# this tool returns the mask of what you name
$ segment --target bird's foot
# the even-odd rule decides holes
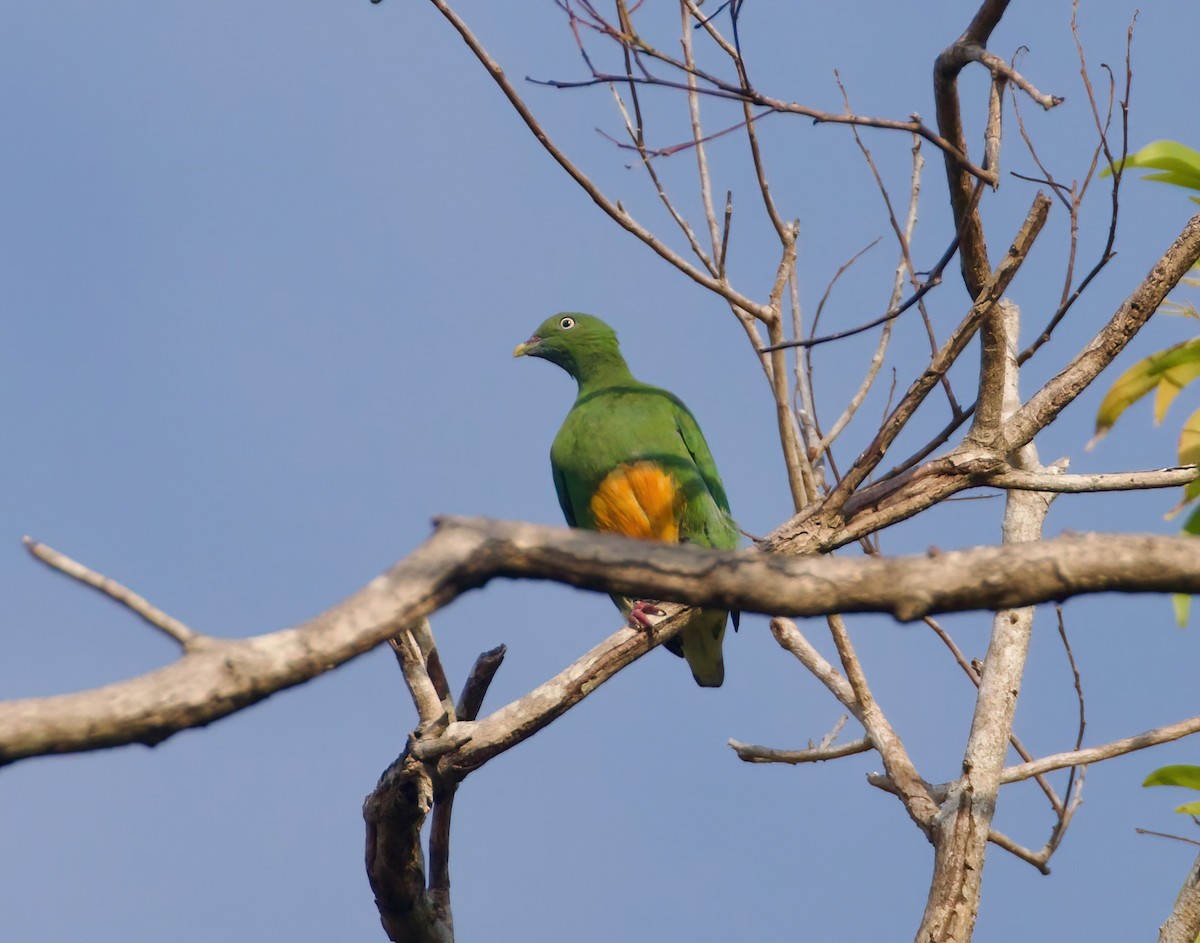
[[[628,616],[630,627],[646,629],[652,628],[658,619],[666,615],[665,611],[656,606],[651,600],[636,600],[633,605]]]

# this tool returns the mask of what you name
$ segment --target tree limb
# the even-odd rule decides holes
[[[0,765],[31,756],[84,751],[130,743],[155,744],[181,730],[204,725],[332,669],[386,641],[401,629],[493,578],[551,579],[595,590],[773,614],[810,615],[858,611],[889,612],[906,621],[937,612],[1006,608],[1106,591],[1200,593],[1200,556],[1190,538],[1137,535],[1071,535],[1033,545],[982,548],[897,558],[785,557],[748,551],[721,552],[520,523],[446,517],[422,546],[343,602],[302,625],[241,640],[220,641],[145,675],[83,692],[0,702]],[[616,671],[673,635],[679,626],[669,621],[646,631],[623,628],[561,675],[558,696],[580,698]],[[473,735],[500,735],[498,728],[476,728]],[[460,722],[449,729],[465,734],[469,725]],[[530,718],[509,717],[508,722],[525,724]],[[469,752],[492,749],[480,743]]]

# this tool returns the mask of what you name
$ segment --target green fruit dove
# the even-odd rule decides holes
[[[527,341],[515,347],[513,357],[532,356],[557,364],[578,382],[578,395],[552,445],[550,459],[559,503],[569,526],[639,538],[733,550],[739,540],[726,495],[707,443],[690,411],[670,392],[635,380],[621,355],[614,329],[596,317],[565,311],[546,320]],[[720,687],[724,677],[722,641],[729,612],[697,608],[683,629],[664,646],[687,661],[697,683],[704,687]],[[631,624],[645,626],[661,612],[651,601],[612,597]]]

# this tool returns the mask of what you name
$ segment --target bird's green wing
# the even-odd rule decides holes
[[[565,475],[562,469],[552,460],[552,474],[558,500],[568,526],[573,527],[578,526],[576,517],[568,489]]]
[[[695,419],[687,408],[677,401],[674,412],[676,428],[695,464],[708,490],[719,508],[727,514],[731,514],[728,499],[711,453]]]

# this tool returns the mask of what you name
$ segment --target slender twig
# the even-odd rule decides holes
[[[1138,827],[1134,829],[1136,834],[1146,835],[1155,837],[1159,837],[1194,845],[1200,845],[1200,840],[1187,838],[1187,837]]]
[[[1129,103],[1132,81],[1132,46],[1133,30],[1137,14],[1133,16],[1127,31],[1126,41],[1124,94],[1120,102],[1121,114],[1121,144],[1119,157],[1114,157],[1108,142],[1115,85],[1110,75],[1110,88],[1107,112],[1104,120],[1100,118],[1082,44],[1079,38],[1077,21],[1078,0],[1072,4],[1072,31],[1080,64],[1080,71],[1098,133],[1098,142],[1079,197],[1094,173],[1099,153],[1103,152],[1111,172],[1110,219],[1106,241],[1098,260],[1073,292],[1062,301],[1038,337],[1019,355],[1018,362],[1023,364],[1042,346],[1049,341],[1055,329],[1093,280],[1115,255],[1115,245],[1119,214],[1119,198],[1125,159],[1128,153]]]
[[[1000,299],[1026,257],[1045,222],[1050,203],[1048,198],[1038,193],[1005,258],[988,279],[967,316],[947,339],[942,348],[921,376],[916,379],[888,417],[871,443],[860,455],[828,500],[837,506],[844,502],[875,468],[887,450],[929,392],[960,355],[975,332],[980,322]]]
[[[855,139],[875,178],[877,186],[883,198],[893,230],[899,243],[901,256],[896,268],[892,293],[888,307],[893,308],[899,303],[906,274],[913,274],[910,247],[917,219],[923,159],[920,152],[919,138],[915,138],[912,150],[913,161],[908,208],[904,229],[899,228],[888,193],[869,150],[855,130]],[[826,452],[832,443],[851,420],[872,386],[882,366],[891,335],[891,321],[884,326],[864,377],[858,389],[848,402],[842,413],[812,450],[818,457]],[[932,341],[932,329],[923,307],[923,302],[919,302]],[[948,395],[953,405],[954,398],[947,379],[943,377]],[[805,353],[811,362],[811,347]],[[848,98],[843,88],[843,95],[849,108]]]
[[[1001,775],[1002,782],[1007,783],[1022,781],[1035,775],[1057,769],[1094,763],[1172,741],[1200,732],[1200,717],[1194,717],[1183,721],[1157,728],[1099,746],[1075,750],[1046,756],[1034,761],[1015,765],[1005,768]]]
[[[969,661],[950,635],[939,622],[931,617],[925,617],[922,621],[930,628],[946,647],[964,673],[977,689],[980,683],[980,675],[974,664]],[[1051,785],[1043,776],[1037,776],[1036,780],[1060,821],[1065,809],[1065,805]],[[1010,732],[1010,742],[1014,749],[1023,760],[1032,761],[1032,756],[1015,732]],[[1065,792],[1069,795],[1069,786]]]
[[[771,367],[769,377],[775,405],[777,423],[794,509],[798,512],[809,504],[810,496],[806,488],[803,467],[808,461],[800,445],[800,433],[791,406],[791,398],[788,386],[786,355],[780,344],[783,338],[782,295],[795,268],[796,258],[796,241],[800,223],[796,221],[788,227],[783,244],[783,252],[777,272],[768,307],[772,316],[766,319],[768,338],[772,345],[770,352],[761,353],[760,357],[764,362],[769,359]]]
[[[719,277],[718,268],[700,245],[690,225],[677,210],[667,193],[656,171],[650,162],[644,140],[643,130],[641,124],[640,106],[636,106],[636,91],[633,100],[635,102],[636,126],[615,86],[611,86],[613,94],[618,109],[622,116],[627,133],[641,158],[640,163],[650,179],[656,193],[670,216],[684,235],[693,253],[713,276]]]
[[[812,337],[773,344],[762,348],[760,352],[768,352],[778,349],[793,347],[810,348],[860,334],[894,320],[915,304],[941,282],[940,276],[945,267],[953,257],[958,246],[957,239],[944,252],[942,257],[930,272],[930,277],[922,283],[920,287],[902,303],[890,308],[881,316],[852,328],[819,337]]]
[[[1044,849],[1047,859],[1060,846],[1073,817],[1074,813],[1082,803],[1082,790],[1086,777],[1087,768],[1084,766],[1069,768],[1067,784],[1063,793],[1069,800],[1065,808],[1061,810],[1058,820],[1047,841]],[[1079,720],[1075,745],[1076,750],[1081,748],[1086,728],[1086,714],[1081,675],[1066,633],[1063,607],[1059,605],[1055,607],[1058,632],[1063,644],[1072,673],[1079,711]],[[1023,756],[1028,762],[1030,757]]]
[[[713,255],[719,258],[718,272],[722,272],[726,246],[720,235],[712,194],[711,182],[700,115],[700,101],[694,76],[689,73],[688,78],[689,91],[687,96],[690,122],[697,163],[698,184],[705,217],[709,230]],[[686,65],[690,69],[695,66],[689,15],[686,2],[681,2],[681,44]]]
[[[905,228],[900,227],[886,187],[870,152],[861,138],[856,127],[851,126],[852,134],[871,171],[886,208],[890,225],[896,237],[902,255],[903,269],[898,271],[898,279],[905,270],[915,291],[921,287],[911,255],[911,245],[916,219],[924,160],[921,151],[921,137],[914,135],[912,147],[913,163],[911,175],[909,208]],[[929,339],[931,356],[936,354],[938,346],[932,322],[923,297],[917,297],[917,305]],[[942,381],[952,412],[957,412],[959,408],[948,376],[943,376]],[[847,112],[851,111],[848,93],[843,84],[839,73],[836,69],[834,73]],[[900,301],[900,290],[898,281],[889,304],[894,308]],[[936,274],[925,279],[941,283],[940,269]]]
[[[828,282],[821,297],[818,302],[810,329],[810,334],[815,335],[824,309],[829,300],[834,288],[843,275],[847,273],[856,263],[882,240],[882,236],[878,236],[840,265]],[[896,298],[889,306],[889,310],[900,300]]]
[[[1038,390],[1014,416],[1005,422],[1002,439],[995,443],[1007,450],[1028,442],[1082,392],[1127,345],[1188,271],[1200,258],[1200,214],[1191,218],[1177,238],[1109,321],[1060,373]]]
[[[198,651],[214,641],[209,637],[201,634],[156,607],[144,598],[119,582],[99,573],[44,544],[25,536],[22,540],[25,547],[32,556],[53,569],[99,592],[130,610],[148,624],[178,643],[185,652]]]
[[[763,307],[735,290],[728,283],[693,265],[669,247],[636,220],[620,203],[609,199],[589,177],[582,172],[553,141],[518,93],[502,68],[484,47],[465,22],[444,0],[429,0],[459,34],[502,91],[514,109],[547,152],[608,216],[645,244],[676,269],[754,317],[764,317]],[[637,77],[613,75],[604,84],[617,83],[642,84]]]
[[[869,751],[874,748],[870,738],[864,737],[839,745],[821,746],[798,750],[787,750],[742,743],[732,738],[727,744],[737,753],[739,759],[749,763],[777,763],[795,765],[832,760]]]
[[[773,98],[754,90],[746,92],[697,70],[694,74],[703,80],[718,83],[712,88],[698,87],[697,92],[702,96],[737,101],[785,114],[793,114],[812,119],[814,124],[852,125],[917,134],[944,152],[949,160],[964,168],[967,173],[978,180],[989,184],[993,182],[993,175],[973,163],[947,139],[916,119],[902,120],[829,112],[796,103]],[[597,71],[588,79],[575,81],[526,79],[533,84],[562,89],[581,88],[628,81],[625,76]],[[687,91],[687,83],[654,76],[633,78],[636,84]],[[440,8],[441,0],[431,0]]]

